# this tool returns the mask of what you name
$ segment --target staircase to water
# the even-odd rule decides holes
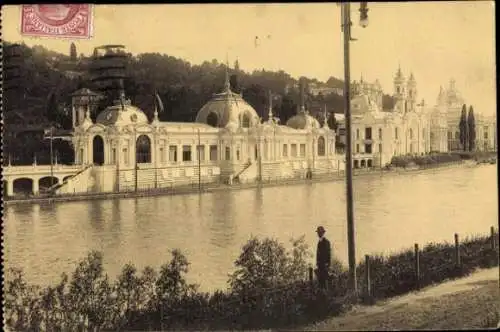
[[[252,163],[250,160],[245,163],[240,171],[236,173],[234,177],[233,176],[233,180],[238,181],[239,181],[239,176],[249,168],[252,164]]]
[[[48,188],[47,191],[52,194],[58,193],[63,187],[67,186],[70,181],[74,181],[74,179],[75,179],[83,173],[92,167],[94,165],[87,165],[78,171],[74,174],[67,178],[61,183],[58,183]]]

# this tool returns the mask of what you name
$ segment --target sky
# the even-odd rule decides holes
[[[89,40],[74,40],[79,53],[90,55],[96,46],[107,44],[124,44],[130,53],[159,52],[182,58],[196,65],[213,58],[224,62],[227,56],[231,66],[237,58],[242,69],[248,71],[256,69],[283,70],[297,78],[302,75],[324,81],[333,76],[343,79],[344,74],[342,33],[340,27],[340,6],[333,3],[289,3],[285,4],[198,4],[98,5],[94,6],[93,35]],[[352,34],[357,40],[351,43],[351,78],[358,80],[362,75],[365,81],[379,80],[385,93],[393,94],[393,76],[399,65],[407,77],[412,71],[417,81],[418,98],[434,105],[440,86],[447,87],[452,77],[468,105],[473,105],[475,111],[488,115],[496,114],[495,20],[493,1],[451,1],[447,2],[422,2],[368,3],[369,26],[365,28],[359,26],[359,4],[351,3],[353,27]],[[43,45],[49,49],[69,54],[69,46],[72,40],[28,37],[20,35],[20,5],[2,6],[2,38],[11,42],[23,42],[30,46]],[[254,45],[256,35],[259,40],[258,46]]]

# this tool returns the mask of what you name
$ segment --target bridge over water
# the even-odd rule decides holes
[[[86,165],[63,165],[59,164],[49,165],[37,165],[35,162],[33,165],[21,166],[16,166],[8,165],[3,168],[2,176],[4,192],[4,195],[8,196],[12,196],[20,192],[26,193],[30,187],[32,195],[36,195],[40,193],[40,189],[45,190],[63,183],[63,182],[87,167]]]

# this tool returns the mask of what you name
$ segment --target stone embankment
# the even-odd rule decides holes
[[[174,187],[122,192],[88,193],[53,196],[43,196],[20,198],[12,198],[3,200],[5,205],[38,203],[43,204],[48,204],[56,202],[90,200],[128,198],[159,196],[202,193],[206,193],[224,190],[237,190],[268,187],[295,185],[310,183],[340,181],[345,179],[345,173],[342,171],[332,174],[316,175],[311,179],[298,178],[294,179],[264,179],[261,183],[257,182],[249,183],[234,183],[230,185],[222,183],[203,184],[199,187],[197,183],[191,185]],[[476,165],[476,163],[471,161],[467,162],[461,161],[455,162],[447,163],[409,169],[395,168],[387,170],[377,169],[355,169],[353,172],[353,177],[399,175],[420,173],[432,170],[453,168]]]

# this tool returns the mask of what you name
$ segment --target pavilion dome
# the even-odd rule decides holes
[[[226,78],[225,90],[219,94],[215,94],[212,99],[205,104],[199,111],[195,121],[199,123],[205,123],[215,127],[217,127],[233,129],[241,127],[252,127],[259,123],[260,119],[255,109],[244,100],[241,95],[231,91],[229,84],[229,80]]]
[[[301,111],[297,114],[289,119],[286,123],[286,126],[296,129],[310,129],[314,128],[316,129],[321,128],[319,121],[305,111],[304,107],[302,107]]]
[[[108,107],[97,115],[96,123],[98,123],[107,126],[120,126],[144,124],[148,124],[148,119],[145,113],[137,107],[132,105],[131,104],[130,100],[126,100],[123,98],[120,100],[115,100],[114,104]]]

